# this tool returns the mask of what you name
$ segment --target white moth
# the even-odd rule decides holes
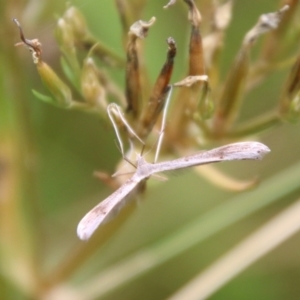
[[[108,197],[101,202],[85,215],[78,225],[77,230],[78,237],[82,240],[88,240],[99,226],[110,220],[120,208],[124,205],[126,196],[143,180],[154,174],[161,172],[180,169],[190,167],[206,164],[224,161],[241,160],[254,160],[263,159],[261,158],[271,150],[264,144],[257,142],[240,142],[236,143],[230,144],[207,151],[205,151],[192,155],[173,160],[156,163],[148,163],[142,156],[138,155],[136,170],[132,177],[126,181],[123,185]]]

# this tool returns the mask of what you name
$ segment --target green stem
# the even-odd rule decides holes
[[[280,124],[281,121],[277,113],[273,111],[248,122],[246,122],[235,129],[227,133],[226,134],[227,137],[234,138],[240,138],[248,136],[254,134],[256,134],[262,131],[270,128],[276,125]]]

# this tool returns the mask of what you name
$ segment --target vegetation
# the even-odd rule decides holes
[[[0,293],[3,299],[228,299],[298,299],[299,289],[298,231],[300,227],[299,180],[300,173],[299,138],[299,118],[300,114],[299,1],[238,1],[234,2],[189,0],[171,2],[131,0],[71,1],[67,5],[60,1],[19,1],[1,1],[0,10],[2,17],[0,53],[1,98],[0,121]],[[134,165],[137,154],[143,150],[149,162],[155,161],[155,148],[163,132],[163,139],[157,161],[165,161],[237,141],[251,140],[263,142],[272,150],[262,161],[242,161],[196,167],[192,170],[168,175],[168,182],[152,178],[139,184],[129,202],[114,219],[99,228],[88,242],[80,241],[76,234],[77,223],[88,211],[122,185],[133,168],[122,157],[123,153]],[[116,137],[107,109],[110,103],[118,104],[110,112],[122,144]],[[161,130],[163,113],[167,113],[165,130]],[[171,102],[168,110],[164,110],[168,98]]]

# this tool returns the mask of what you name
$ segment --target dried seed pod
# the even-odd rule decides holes
[[[60,44],[63,45],[62,50],[65,53],[68,60],[73,59],[73,53],[69,58],[67,53],[71,51],[68,47],[73,48],[75,43],[76,48],[80,48],[86,51],[90,51],[93,47],[93,53],[99,57],[103,62],[111,66],[124,67],[125,62],[123,58],[116,52],[111,49],[99,41],[88,29],[86,21],[84,17],[78,9],[74,6],[69,6],[61,19],[59,19],[57,33]]]
[[[127,52],[126,75],[126,91],[127,111],[132,113],[133,117],[136,118],[139,116],[140,108],[142,101],[142,96],[140,78],[139,59],[138,55],[137,40],[138,38],[142,39],[146,37],[149,29],[155,22],[155,18],[153,17],[147,22],[139,20],[132,25],[128,34],[128,40],[126,52]]]
[[[211,117],[213,111],[214,105],[210,96],[210,90],[208,82],[208,76],[206,75],[201,75],[197,76],[189,76],[179,82],[175,83],[174,84],[175,87],[191,87],[195,84],[197,86],[197,90],[192,93],[192,89],[189,90],[191,97],[196,95],[200,97],[194,101],[197,103],[197,108],[194,112],[193,114],[193,118],[197,120],[201,120],[207,119]]]
[[[241,47],[232,67],[231,67],[222,92],[216,104],[216,110],[214,118],[213,129],[215,136],[219,137],[223,135],[228,131],[238,115],[239,108],[241,104],[241,97],[244,91],[250,64],[250,50],[259,36],[270,31],[271,30],[276,29],[284,13],[288,8],[288,6],[284,6],[279,12],[264,14],[260,16],[258,21],[256,24],[245,36]]]
[[[93,60],[90,56],[84,61],[81,73],[81,88],[82,94],[86,102],[90,104],[94,107],[99,107],[104,114],[108,105],[106,99],[106,93],[105,89],[101,83],[98,76],[97,69]]]
[[[140,105],[142,101],[142,96],[140,78],[139,64],[138,53],[136,45],[136,39],[131,38],[127,45],[127,56],[126,79],[126,90],[125,90],[127,106],[127,111],[132,113],[134,117],[137,117],[140,110]]]
[[[233,65],[231,68],[225,83],[224,88],[221,95],[216,104],[216,109],[214,117],[213,129],[215,136],[220,136],[227,131],[237,115],[241,99],[244,89],[247,76],[249,70],[250,60],[250,53],[246,49],[242,48],[238,54]]]
[[[76,77],[75,84],[77,85],[79,84],[80,70],[80,66],[79,62],[77,58],[77,51],[75,45],[75,41],[74,32],[72,28],[69,23],[64,20],[66,19],[60,18],[57,23],[56,33],[56,37],[61,50],[66,60],[70,66],[73,72],[75,79]]]
[[[178,99],[176,102],[177,109],[173,113],[173,124],[172,128],[168,128],[168,135],[175,144],[175,140],[182,142],[189,139],[187,131],[187,126],[197,109],[202,90],[202,82],[198,82],[189,88],[184,87],[180,89],[176,99]],[[191,31],[189,47],[189,65],[188,76],[205,76],[205,65],[202,41],[202,37],[200,31],[201,15],[193,0],[183,0],[188,5],[189,9],[188,18],[191,24]],[[170,1],[167,7],[175,3],[175,1]]]
[[[189,76],[180,81],[173,84],[176,87],[182,87],[180,86],[190,87],[194,84],[200,81],[206,81],[208,80],[208,76],[206,75],[201,75],[197,76]]]
[[[70,49],[72,49],[72,51],[75,51],[75,44],[73,32],[72,28],[69,24],[69,23],[64,20],[66,19],[61,18],[59,19],[58,19],[56,31],[56,36],[59,44],[64,53],[68,55],[70,54]]]
[[[300,116],[300,58],[299,56],[293,67],[286,83],[285,87],[280,103],[280,113],[284,118],[289,120],[292,121],[298,120]]]
[[[141,137],[145,137],[152,129],[157,120],[162,109],[164,105],[167,94],[169,90],[169,84],[173,69],[174,61],[176,54],[176,46],[175,42],[173,38],[169,37],[167,41],[169,48],[167,54],[167,60],[163,66],[154,86],[148,102],[144,108],[140,121],[141,126],[138,129],[138,133]]]
[[[273,31],[269,34],[265,41],[264,46],[262,52],[262,56],[263,60],[271,62],[277,59],[289,43],[287,43],[285,37],[288,37],[287,32],[292,22],[294,17],[297,17],[297,13],[299,13],[298,7],[300,2],[297,0],[283,0],[282,3],[289,7],[288,11],[284,11],[282,18],[278,27]]]
[[[25,38],[20,24],[16,19],[12,19],[17,25],[19,29],[22,42],[15,45],[25,45],[32,52],[33,62],[36,64],[37,70],[44,84],[52,94],[54,98],[52,104],[65,108],[71,107],[72,102],[72,97],[71,92],[68,86],[60,79],[49,65],[42,61],[41,56],[42,51],[41,49],[41,45],[37,39],[30,40]]]
[[[279,26],[279,24],[282,19],[285,12],[289,9],[289,5],[284,5],[279,11],[272,13],[264,14],[260,16],[258,21],[257,23],[246,35],[243,42],[243,47],[251,47],[258,37],[263,34],[275,29]]]
[[[43,83],[48,90],[49,90],[53,97],[54,102],[51,104],[58,106],[62,108],[70,108],[72,105],[72,96],[71,91],[67,85],[60,79],[49,65],[44,62],[40,60],[37,64],[37,69]]]
[[[200,75],[205,75],[205,66],[203,48],[202,41],[202,37],[200,31],[201,15],[195,4],[193,0],[184,0],[189,7],[189,11],[188,18],[192,25],[189,49],[189,75],[193,76]]]
[[[192,25],[191,29],[191,33],[189,49],[189,71],[188,75],[194,76],[199,75],[205,75],[205,67],[203,50],[201,33],[200,32],[201,15],[198,9],[193,0],[183,0],[189,6],[188,19]],[[174,4],[175,4],[176,0],[170,0],[168,4],[163,7],[167,8]]]
[[[75,40],[82,40],[86,38],[86,37],[90,35],[85,18],[84,17],[80,11],[74,6],[70,6],[66,11],[63,16],[64,21],[67,23],[72,31],[73,37],[74,35]]]

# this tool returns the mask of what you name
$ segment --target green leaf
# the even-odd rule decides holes
[[[32,88],[32,92],[36,98],[42,101],[50,104],[56,106],[59,106],[57,105],[56,105],[56,101],[51,97],[41,93],[33,89]]]

